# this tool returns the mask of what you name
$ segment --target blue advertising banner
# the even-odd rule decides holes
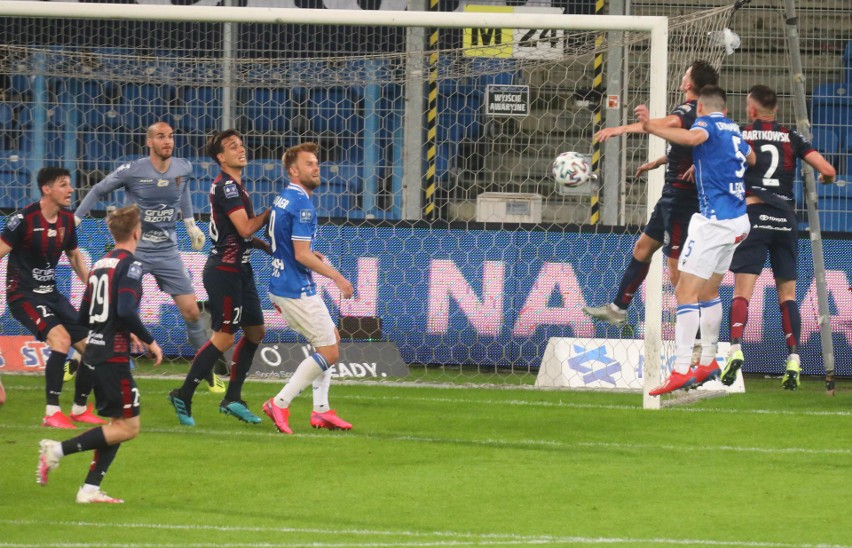
[[[317,281],[333,316],[381,316],[384,338],[397,344],[406,363],[470,364],[538,368],[549,337],[643,338],[643,312],[644,293],[638,294],[628,316],[628,328],[617,328],[591,321],[580,310],[588,303],[596,305],[610,300],[632,250],[634,235],[569,233],[537,230],[461,230],[429,228],[328,225],[320,228],[317,247],[357,288],[354,299],[343,300],[334,284],[319,276]],[[751,306],[744,344],[747,372],[780,373],[786,352],[774,282],[767,265],[759,280]],[[850,281],[849,241],[826,239],[824,245],[838,375],[852,375],[852,297]],[[161,293],[150,276],[145,276],[141,315],[168,355],[192,356],[193,350],[186,340],[183,322],[169,295]],[[800,240],[801,261],[797,294],[802,316],[801,358],[805,375],[823,372],[816,298],[808,239]],[[297,338],[273,308],[265,292],[270,274],[270,257],[255,251],[252,257],[268,330],[266,342],[298,342]],[[100,257],[111,241],[101,219],[86,219],[77,231],[82,251],[89,262]],[[179,237],[184,263],[193,279],[199,301],[207,298],[200,278],[207,252],[189,251],[189,241],[180,222]],[[63,257],[58,270],[61,289],[77,307],[85,289]],[[0,296],[0,333],[5,336],[26,334],[8,312],[4,294]],[[726,309],[732,297],[733,276],[729,274],[721,288]],[[664,338],[673,339],[673,319],[664,319]],[[674,295],[664,293],[664,311],[674,310]],[[722,328],[722,340],[727,340],[727,316]],[[0,276],[5,277],[6,261],[1,261]]]

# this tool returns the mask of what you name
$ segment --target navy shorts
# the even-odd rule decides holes
[[[240,266],[226,265],[208,262],[203,273],[204,286],[208,294],[208,306],[211,317],[211,327],[213,331],[229,333],[235,333],[242,326],[253,326],[264,325],[264,318],[253,274],[253,270],[250,264]]]
[[[758,275],[762,272],[768,254],[774,278],[796,280],[798,273],[797,267],[798,249],[798,224],[795,213],[766,204],[761,203],[746,206],[751,228],[749,235],[736,249],[730,268],[732,272]]]
[[[688,228],[692,215],[699,211],[697,198],[690,194],[684,197],[667,195],[662,196],[655,206],[650,219],[643,232],[654,240],[663,243],[663,253],[673,259],[678,259],[688,235]]]
[[[10,295],[8,305],[13,317],[17,320],[40,341],[45,341],[50,330],[58,325],[62,325],[70,335],[71,341],[75,343],[86,338],[89,332],[88,327],[82,326],[78,323],[78,311],[74,308],[63,294],[57,291],[47,294],[40,294],[28,292],[19,297],[20,294]]]
[[[94,373],[94,392],[96,403],[96,408],[99,415],[110,418],[130,418],[140,415],[140,394],[130,369],[129,362],[125,363],[106,363],[93,365]],[[93,367],[84,363],[79,367]]]

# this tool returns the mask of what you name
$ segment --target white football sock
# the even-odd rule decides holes
[[[289,381],[274,399],[275,405],[281,408],[287,408],[295,397],[299,395],[303,389],[310,385],[319,376],[324,372],[315,356],[318,356],[325,364],[325,360],[317,354],[313,354],[301,362]]]
[[[681,374],[685,374],[689,372],[691,364],[692,351],[696,332],[700,321],[698,303],[690,304],[678,305],[677,310],[677,316],[675,329],[676,357],[674,365],[674,370]]]
[[[332,374],[330,367],[313,381],[313,401],[314,411],[318,413],[322,413],[326,412],[330,409],[328,397]]]
[[[714,300],[699,302],[701,337],[701,357],[699,363],[701,365],[706,365],[715,362],[717,355],[718,348],[719,332],[723,315],[723,310],[720,298],[717,296]]]

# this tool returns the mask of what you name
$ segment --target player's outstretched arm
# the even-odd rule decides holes
[[[667,163],[667,158],[664,154],[663,156],[649,162],[643,164],[639,166],[636,173],[636,177],[640,176],[644,173],[651,170],[655,169]]]
[[[820,174],[819,181],[828,184],[833,183],[837,174],[835,169],[832,164],[827,161],[818,151],[814,150],[804,157],[804,160]]]
[[[685,146],[694,147],[699,145],[707,140],[709,136],[707,132],[702,129],[691,129],[689,130],[679,127],[679,121],[677,127],[673,127],[666,124],[663,119],[655,119],[644,123],[643,128],[649,133],[665,139],[669,142]]]
[[[103,197],[109,195],[112,191],[125,186],[125,175],[129,168],[129,164],[125,164],[105,177],[103,180],[93,186],[74,212],[76,225],[79,225],[81,221]]]
[[[634,112],[638,120],[636,123],[609,128],[605,128],[599,131],[595,136],[599,142],[604,142],[610,138],[628,133],[647,133],[643,126],[644,123],[651,121],[663,124],[668,127],[674,127],[678,128],[682,127],[681,119],[675,115],[669,115],[663,118],[649,119],[647,107],[640,105]]]

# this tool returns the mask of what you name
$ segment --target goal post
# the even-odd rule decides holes
[[[145,156],[143,132],[152,119],[167,119],[177,131],[177,155],[193,160],[192,190],[197,213],[205,216],[205,190],[217,168],[200,151],[207,132],[232,125],[242,129],[252,159],[245,174],[257,208],[269,205],[281,182],[280,154],[285,147],[303,140],[321,141],[324,184],[315,196],[322,223],[318,247],[356,285],[356,299],[344,301],[333,284],[318,280],[334,317],[382,317],[383,338],[395,344],[408,364],[451,365],[437,376],[422,368],[408,375],[413,381],[464,379],[452,371],[475,370],[481,380],[531,383],[550,339],[620,341],[628,354],[645,353],[637,373],[645,392],[659,381],[666,331],[662,262],[658,253],[630,319],[635,328],[629,333],[592,323],[580,310],[609,298],[662,189],[664,173],[656,169],[640,180],[632,176],[637,166],[665,154],[662,139],[624,138],[619,149],[622,192],[632,200],[617,226],[587,225],[589,187],[562,193],[549,177],[549,164],[559,151],[590,152],[594,133],[589,103],[618,97],[611,106],[629,123],[636,104],[647,103],[652,117],[663,117],[677,101],[679,76],[696,57],[718,62],[722,57],[706,37],[723,26],[731,10],[719,8],[682,17],[593,16],[554,14],[553,8],[505,7],[454,12],[329,10],[239,7],[122,5],[57,2],[0,1],[4,33],[17,38],[0,46],[0,76],[10,79],[18,103],[15,129],[4,145],[0,168],[27,154],[33,166],[59,161],[73,166],[79,186],[88,187],[128,158]],[[148,280],[141,314],[174,361],[192,356],[173,304]],[[623,88],[596,95],[590,91],[595,54],[615,48],[623,51]],[[447,211],[438,219],[422,218],[424,177],[435,169]],[[81,246],[92,260],[101,254],[108,237],[99,219],[86,219],[81,227]],[[192,252],[179,225],[179,244],[201,300],[207,297],[199,280],[205,254]],[[296,341],[264,299],[269,343]],[[51,43],[44,38],[69,33],[63,25],[90,26],[97,42]],[[4,302],[0,303],[0,335],[21,335]],[[252,256],[263,301],[270,267],[265,257]],[[426,109],[427,68],[437,69],[435,111]],[[434,27],[441,32],[434,58],[425,42]],[[6,189],[0,206],[8,210],[21,202]],[[13,185],[30,184],[22,168],[12,175]],[[435,160],[426,161],[430,132],[434,131]],[[499,105],[525,110],[523,116],[500,112]],[[475,43],[473,36],[492,37],[491,43]],[[79,300],[79,283],[66,288]],[[114,39],[117,32],[128,32],[128,42]],[[292,46],[308,40],[312,50]],[[122,200],[115,195],[98,207]]]

